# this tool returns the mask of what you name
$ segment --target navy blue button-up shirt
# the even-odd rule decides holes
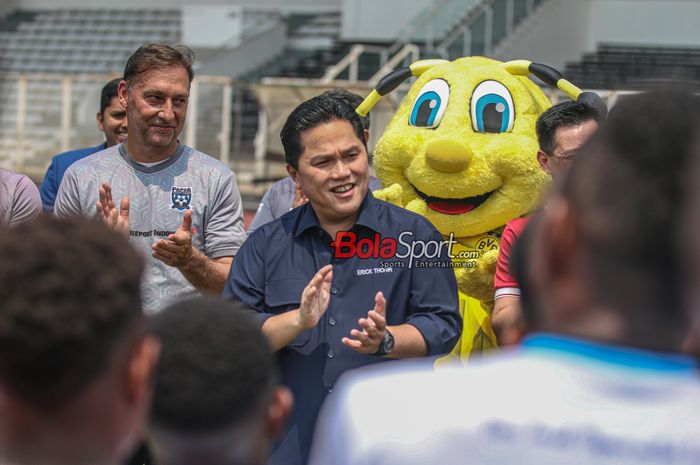
[[[334,265],[329,307],[315,328],[305,331],[277,353],[283,384],[290,387],[295,397],[295,405],[288,432],[275,448],[270,464],[302,464],[307,460],[317,414],[326,395],[331,392],[338,377],[346,370],[387,360],[381,357],[361,354],[342,344],[341,339],[350,336],[351,329],[363,330],[358,323],[374,306],[375,293],[382,291],[387,301],[386,318],[388,326],[410,323],[421,333],[427,344],[429,355],[448,353],[460,337],[462,324],[458,309],[457,287],[453,271],[450,267],[429,267],[427,262],[450,262],[444,246],[440,257],[418,259],[408,268],[409,259],[361,257],[337,258],[331,245],[333,239],[321,228],[311,205],[306,204],[261,227],[249,236],[236,255],[222,297],[239,299],[253,308],[261,324],[272,316],[298,308],[303,290],[317,271],[328,263]],[[362,256],[366,256],[370,241],[377,241],[376,232],[382,239],[396,239],[405,232],[402,241],[415,240],[442,242],[443,238],[430,222],[421,216],[374,198],[369,192],[362,203],[356,223],[351,230],[359,240],[365,238]],[[428,247],[428,255],[434,255],[434,247]],[[398,254],[404,252],[406,248],[398,247]]]

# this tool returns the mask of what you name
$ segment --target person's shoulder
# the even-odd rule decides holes
[[[186,157],[197,166],[207,170],[211,170],[228,175],[234,175],[233,171],[227,164],[216,158],[198,150],[188,146],[184,146],[183,152],[183,156]]]
[[[512,237],[514,239],[520,236],[527,226],[530,221],[532,217],[530,216],[513,219],[507,222],[502,233],[502,237],[508,240]]]
[[[421,398],[425,392],[437,393],[443,391],[447,387],[454,392],[478,392],[500,377],[496,373],[506,373],[511,369],[518,371],[530,366],[530,362],[521,357],[515,350],[507,349],[501,353],[490,355],[478,360],[470,361],[469,369],[465,370],[463,366],[458,365],[435,369],[431,360],[423,360],[403,361],[379,368],[371,367],[352,371],[342,377],[339,383],[342,393],[351,404],[362,398],[369,398],[379,395],[383,398],[396,390],[396,386],[404,386],[406,391],[402,393],[402,398],[411,397],[411,391]]]
[[[369,176],[369,182],[368,182],[370,191],[373,191],[382,189],[383,187],[378,179],[374,176]]]
[[[0,168],[0,181],[4,186],[10,190],[14,191],[17,187],[29,183],[34,184],[29,177],[23,174],[7,170]]]
[[[303,206],[292,209],[279,217],[271,220],[264,224],[258,227],[248,235],[248,240],[259,241],[261,240],[266,242],[273,241],[269,244],[278,244],[286,238],[291,238],[293,233],[293,225],[297,223],[299,216],[302,214]]]
[[[512,230],[521,231],[525,228],[532,218],[532,216],[526,216],[511,220],[506,223],[506,228]]]
[[[294,192],[295,188],[295,184],[293,180],[292,180],[290,176],[287,176],[273,183],[268,190],[268,192],[273,193],[285,193]]]
[[[52,159],[52,163],[64,164],[68,163],[71,164],[78,160],[85,158],[93,154],[100,152],[106,148],[105,144],[101,144],[97,146],[78,149],[68,151],[55,155]]]
[[[112,166],[119,158],[118,144],[95,152],[89,153],[82,157],[74,159],[67,168],[66,172],[78,170],[87,170],[98,169],[104,166]],[[65,161],[68,162],[70,158],[66,158]]]

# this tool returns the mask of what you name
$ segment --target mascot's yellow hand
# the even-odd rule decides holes
[[[379,199],[392,204],[402,207],[404,206],[402,200],[403,194],[403,190],[400,184],[395,183],[388,187],[383,189],[373,191],[372,193],[375,198]]]
[[[404,208],[417,214],[425,216],[428,211],[427,207],[425,202],[419,199],[413,199],[406,204]]]
[[[497,265],[498,255],[498,249],[486,251],[480,258],[473,260],[477,263],[475,267],[464,267],[455,269],[458,287],[461,291],[473,297],[481,302],[483,307],[489,312],[493,309],[494,301],[494,277]]]

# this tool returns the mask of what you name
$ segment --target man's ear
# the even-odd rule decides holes
[[[105,131],[103,123],[103,117],[102,113],[98,112],[96,115],[96,119],[98,127],[101,132],[103,132]]]
[[[288,164],[286,166],[287,171],[289,175],[295,183],[296,184],[298,184],[299,180],[299,175],[297,169],[295,169],[292,165]]]
[[[272,393],[270,403],[267,410],[266,426],[266,430],[269,438],[273,440],[282,437],[287,421],[292,411],[294,402],[292,393],[286,386],[277,386]]]
[[[118,95],[119,101],[121,106],[125,109],[127,108],[127,97],[128,91],[127,84],[125,80],[121,80],[118,85]]]
[[[127,381],[127,392],[128,400],[134,403],[141,403],[149,400],[156,368],[160,353],[160,342],[154,337],[149,335],[144,337],[141,341],[137,343],[132,352],[128,362]]]
[[[537,155],[537,159],[541,168],[543,171],[551,176],[551,168],[549,165],[549,158],[546,153],[541,150],[538,150]]]
[[[366,128],[363,130],[364,138],[365,145],[367,145],[369,141],[369,136],[370,134],[369,129]]]

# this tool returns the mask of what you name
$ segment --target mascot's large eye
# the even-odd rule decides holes
[[[450,90],[447,82],[441,79],[434,79],[425,84],[420,91],[412,109],[409,122],[411,126],[433,128],[438,126],[446,110],[448,103]]]
[[[478,132],[483,133],[501,133],[511,131],[513,126],[515,114],[513,100],[511,94],[505,86],[499,82],[490,80],[482,82],[477,86],[473,92],[471,100],[471,116],[473,129]]]

